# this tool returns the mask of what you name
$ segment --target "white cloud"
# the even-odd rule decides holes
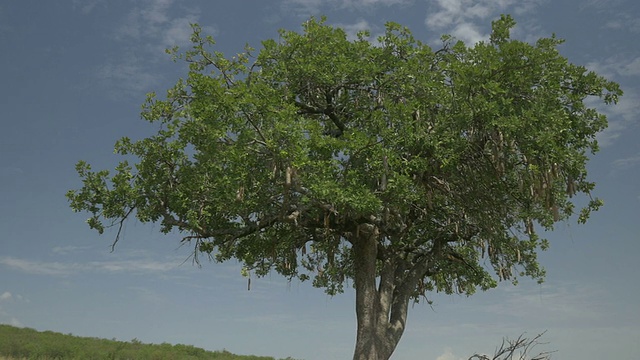
[[[595,108],[602,113],[608,116],[609,123],[608,128],[596,137],[601,146],[606,147],[614,143],[632,124],[637,123],[640,118],[640,104],[637,100],[640,95],[637,89],[622,83],[624,94],[619,100],[618,104],[611,106],[606,106],[602,105],[599,99],[595,98],[586,100],[587,105]],[[640,76],[640,57],[624,57],[620,55],[616,55],[601,61],[594,61],[587,63],[586,68],[608,79],[616,81],[627,82],[631,80],[633,85],[634,78]]]
[[[282,8],[285,13],[293,12],[297,15],[306,17],[312,15],[320,13],[325,8],[331,8],[361,10],[381,6],[391,6],[407,4],[414,2],[414,0],[325,0],[284,0],[282,3]]]
[[[616,76],[623,77],[636,76],[640,76],[640,57],[631,58],[627,57],[627,58],[620,56],[614,56],[605,60],[589,62],[586,66],[589,69],[599,74],[608,78],[612,78]]]
[[[29,303],[31,301],[19,294],[14,294],[8,291],[6,291],[1,294],[0,295],[0,302],[12,300],[17,300],[17,301]]]
[[[95,70],[95,75],[102,80],[105,85],[112,89],[114,96],[128,96],[133,94],[142,96],[146,92],[150,91],[163,81],[163,71],[156,69],[162,60],[169,61],[169,57],[164,54],[164,50],[176,46],[183,47],[189,45],[192,32],[191,24],[198,23],[200,15],[200,10],[194,7],[188,8],[184,3],[173,0],[145,0],[138,2],[138,6],[134,7],[123,17],[121,22],[109,36],[115,41],[121,43],[123,49],[118,55],[108,59]],[[215,35],[215,30],[212,26],[203,27],[203,32],[207,35]]]
[[[512,318],[518,322],[534,328],[538,326],[548,327],[558,323],[561,327],[567,324],[598,324],[592,326],[607,326],[607,316],[606,309],[610,294],[599,288],[587,285],[571,283],[557,283],[552,286],[544,285],[526,288],[522,285],[518,287],[503,287],[500,302],[486,305],[482,310],[488,313],[494,313],[499,316]],[[529,314],[538,314],[534,318]]]
[[[524,18],[546,0],[525,0],[521,1],[507,0],[434,0],[432,7],[433,9],[425,19],[425,23],[429,29],[444,31],[452,35],[470,45],[489,38],[489,33],[490,29],[488,20],[496,18],[502,13],[513,12],[518,16]],[[535,28],[535,24],[525,24],[529,27]],[[526,35],[531,31],[523,31]],[[486,32],[481,31],[483,27]]]
[[[121,25],[115,30],[114,35],[116,39],[126,41],[136,40],[143,41],[145,46],[151,49],[158,47],[162,50],[167,47],[188,44],[191,33],[191,29],[190,24],[198,22],[200,12],[197,8],[192,8],[184,10],[173,5],[175,0],[144,0],[141,6],[133,8],[127,15]],[[207,33],[214,29],[206,28]]]
[[[191,24],[197,23],[198,17],[194,14],[190,14],[183,17],[173,19],[167,23],[162,39],[162,45],[166,48],[174,46],[183,46],[189,43],[192,32]],[[205,27],[204,32],[208,35],[212,35],[215,31],[210,27]]]
[[[615,160],[612,164],[613,168],[616,170],[627,170],[632,168],[640,164],[640,153],[636,154],[636,155],[629,157]]]
[[[13,297],[11,293],[7,291],[3,292],[5,293],[0,294],[0,301],[5,301],[9,300]]]
[[[623,64],[619,71],[620,75],[625,76],[639,76],[640,74],[640,57],[638,57],[624,64]]]
[[[484,20],[494,16],[515,2],[512,0],[501,0],[497,1],[489,0],[482,0],[478,1],[472,0],[434,0],[440,10],[427,15],[426,24],[430,27],[440,28],[463,23],[474,20]]]
[[[435,2],[439,10],[429,14],[425,20],[425,24],[431,29],[442,30],[446,31],[452,35],[470,45],[480,41],[488,39],[489,33],[481,33],[475,21],[484,21],[507,5],[504,1],[500,1],[496,2],[483,0],[478,2],[471,0],[436,0]]]
[[[637,100],[640,95],[635,89],[625,89],[625,94],[620,99],[617,105],[607,106],[599,104],[595,106],[599,111],[607,116],[609,123],[608,128],[598,134],[596,138],[602,147],[606,147],[612,145],[619,138],[627,132],[627,129],[640,119],[640,104]],[[587,105],[593,106],[592,103]]]
[[[590,8],[597,10],[604,11],[609,10],[622,4],[624,4],[624,0],[585,0],[580,3],[579,9],[584,10]]]
[[[335,27],[341,28],[346,32],[348,40],[352,41],[357,39],[357,33],[366,30],[371,31],[371,27],[369,23],[365,20],[360,20],[355,23],[351,24],[336,24]],[[371,39],[374,39],[378,36],[372,36]]]
[[[481,41],[488,39],[488,35],[481,33],[476,25],[472,23],[461,23],[456,26],[451,32],[454,37],[463,41],[468,44],[474,44]]]
[[[21,259],[5,257],[5,258],[0,259],[0,264],[4,265],[10,268],[21,271],[26,273],[44,275],[67,275],[72,271],[71,266],[74,264],[66,264],[55,262],[50,263],[36,262]]]
[[[455,356],[453,353],[451,348],[446,348],[443,353],[443,354],[437,357],[436,360],[464,360],[463,358]]]
[[[604,27],[608,29],[627,31],[631,33],[640,33],[640,19],[627,13],[622,13],[617,16],[613,19],[607,22]]]
[[[437,0],[438,5],[442,8],[441,10],[432,14],[428,15],[425,21],[428,27],[441,28],[449,26],[457,21],[459,17],[463,16],[462,5],[463,0],[453,0],[449,1],[443,0]]]
[[[99,5],[104,5],[106,4],[105,0],[73,0],[72,5],[74,9],[78,9],[85,15],[90,13]]]
[[[149,91],[159,83],[161,78],[159,75],[149,71],[149,67],[144,65],[145,64],[132,55],[130,56],[124,56],[123,59],[116,61],[111,61],[102,65],[97,69],[96,74],[101,79],[110,87],[116,89],[116,93],[124,91],[126,95],[131,94],[142,95]]]
[[[91,262],[86,265],[89,267],[99,271],[110,272],[163,272],[172,270],[177,268],[177,264],[169,262],[147,261],[142,260],[142,261],[131,260],[129,261],[120,261],[98,262]]]
[[[147,0],[148,5],[140,10],[140,12],[144,20],[145,20],[150,24],[159,24],[164,23],[168,21],[169,17],[167,13],[174,0]]]
[[[608,127],[603,131],[597,134],[596,139],[600,147],[607,147],[613,145],[617,140],[624,132],[626,128],[621,122],[610,122]]]
[[[174,261],[157,261],[140,259],[136,260],[110,261],[97,261],[82,263],[46,262],[26,260],[16,258],[6,257],[0,259],[0,264],[10,268],[30,274],[56,276],[68,276],[73,274],[89,272],[116,273],[126,272],[129,273],[162,273],[176,269],[180,266],[180,262]]]
[[[536,9],[551,0],[527,0],[525,1],[503,1],[503,3],[513,4],[513,12],[516,16],[521,17],[519,16],[525,17],[524,16],[536,11]]]
[[[342,0],[337,2],[342,4],[342,6],[347,7],[355,7],[357,8],[373,6],[390,6],[410,3],[413,0]]]
[[[3,308],[2,303],[9,302],[13,302],[12,300],[16,299],[21,302],[23,301],[30,302],[24,298],[20,295],[16,294],[15,295],[8,291],[4,291],[0,296],[0,323],[6,323],[16,327],[25,327],[17,318],[11,316],[10,313]]]
[[[52,252],[57,255],[66,255],[81,252],[91,248],[90,246],[57,246],[52,248]]]
[[[291,11],[295,13],[299,16],[307,16],[318,13],[323,3],[323,0],[283,0],[282,6],[283,12],[287,13]]]
[[[16,318],[12,316],[0,306],[0,323],[4,323],[9,324],[13,326],[20,327],[24,327],[24,325]],[[9,294],[6,292],[1,295]],[[0,297],[0,301],[3,300]]]

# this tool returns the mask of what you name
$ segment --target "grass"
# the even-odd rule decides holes
[[[7,325],[0,325],[0,360],[157,360],[277,360],[272,357],[248,355],[235,355],[225,350],[221,351],[209,351],[189,345],[172,345],[167,343],[159,344],[145,344],[136,339],[129,341],[122,341],[73,336],[50,331],[41,332],[28,328],[19,328]],[[290,358],[280,360],[295,360]]]

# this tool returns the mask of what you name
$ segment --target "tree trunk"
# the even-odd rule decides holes
[[[373,226],[368,225],[359,229],[357,238],[353,242],[355,269],[354,279],[356,292],[356,305],[357,327],[356,342],[353,360],[388,360],[395,349],[404,330],[405,326],[409,299],[408,284],[398,284],[403,278],[404,269],[390,260],[384,261],[379,278],[379,286],[376,286],[377,250],[379,235],[378,230]]]

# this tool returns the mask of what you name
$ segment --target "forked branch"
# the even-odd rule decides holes
[[[523,334],[514,340],[504,338],[500,347],[496,349],[495,354],[491,357],[487,355],[474,354],[467,360],[547,360],[551,359],[551,354],[556,351],[549,351],[541,352],[534,356],[529,355],[537,345],[546,344],[539,341],[542,336],[547,332],[545,331],[532,338],[525,338]]]

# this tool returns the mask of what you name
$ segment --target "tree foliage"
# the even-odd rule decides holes
[[[115,152],[140,159],[135,165],[122,161],[112,176],[107,170],[94,172],[85,161],[76,165],[84,186],[67,194],[73,210],[90,212],[89,226],[101,232],[106,226],[119,224],[132,215],[142,222],[159,222],[165,234],[175,229],[183,233],[182,241],[194,244],[194,255],[205,253],[219,261],[235,258],[243,262],[246,269],[261,277],[273,269],[287,277],[310,281],[330,294],[340,293],[348,280],[353,278],[357,293],[375,303],[357,303],[358,310],[371,307],[382,317],[372,321],[385,331],[375,336],[400,337],[406,320],[406,304],[433,291],[469,294],[494,287],[498,281],[526,276],[541,280],[545,274],[535,255],[548,244],[537,233],[576,213],[581,223],[602,203],[590,195],[595,185],[587,179],[586,165],[589,155],[598,150],[595,135],[607,126],[606,117],[584,103],[591,96],[613,104],[622,93],[618,85],[566,60],[557,49],[563,41],[553,36],[531,44],[509,38],[514,19],[505,15],[494,23],[490,40],[470,47],[445,35],[438,51],[415,39],[408,29],[389,22],[383,35],[374,42],[365,31],[350,41],[344,31],[312,18],[303,24],[302,32],[281,30],[277,39],[263,41],[259,52],[249,47],[232,58],[212,49],[215,42],[194,26],[192,50],[170,53],[190,64],[189,76],[167,92],[165,99],[149,93],[141,117],[160,126],[156,135],[137,141],[124,137],[116,143]],[[586,206],[575,210],[574,195],[587,194]]]

